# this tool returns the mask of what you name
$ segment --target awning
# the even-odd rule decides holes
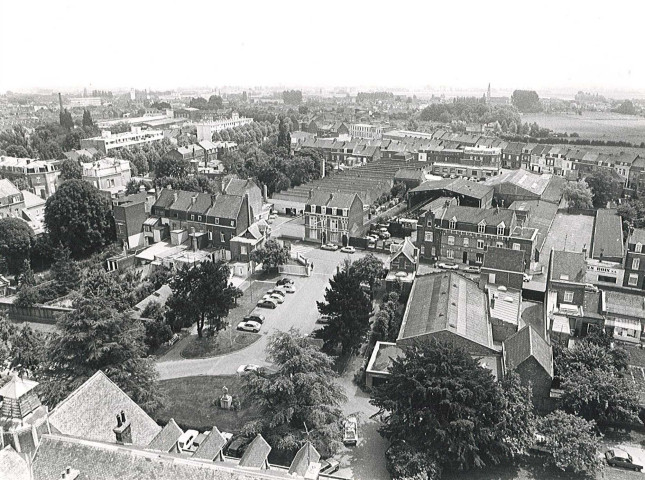
[[[559,315],[553,315],[552,320],[551,332],[564,333],[568,334],[566,335],[571,335],[571,331],[570,324],[568,317],[563,316]]]
[[[605,326],[622,328],[632,330],[641,331],[641,323],[639,320],[625,319],[612,319],[610,318],[605,320]]]

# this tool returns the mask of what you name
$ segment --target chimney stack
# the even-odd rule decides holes
[[[178,200],[178,193],[176,192],[175,191],[173,195],[174,199],[174,203],[175,202]]]
[[[62,114],[63,110],[63,105],[62,96],[60,92],[58,93],[59,101],[60,111]]]
[[[126,419],[126,413],[122,410],[117,416],[117,426],[112,430],[115,434],[116,439],[116,443],[123,445],[126,444],[132,444],[131,423],[130,421]]]

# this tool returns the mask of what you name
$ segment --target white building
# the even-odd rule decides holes
[[[131,180],[131,171],[129,161],[107,157],[102,159],[92,162],[82,164],[83,171],[82,175],[82,179],[90,183],[100,190],[109,192],[111,196],[115,196],[126,190],[127,183]]]
[[[252,123],[253,119],[252,118],[240,117],[237,113],[233,113],[230,119],[223,119],[211,122],[200,123],[196,123],[197,137],[197,141],[212,140],[213,133]]]
[[[131,131],[117,134],[113,134],[107,130],[103,131],[101,137],[94,137],[85,139],[81,139],[81,149],[94,148],[101,152],[106,153],[113,149],[128,146],[163,140],[163,130],[143,130],[139,127],[132,126]]]
[[[381,139],[383,134],[383,130],[381,126],[377,126],[368,124],[351,124],[349,128],[349,135],[353,138],[360,138],[364,139],[377,140]]]

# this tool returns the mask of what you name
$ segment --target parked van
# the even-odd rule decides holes
[[[194,451],[193,444],[195,440],[199,433],[195,430],[188,430],[182,434],[179,438],[177,442],[178,447],[181,452],[190,452]]]

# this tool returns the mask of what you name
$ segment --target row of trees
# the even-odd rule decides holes
[[[570,207],[582,209],[599,208],[605,208],[608,203],[617,202],[622,195],[623,187],[623,180],[617,173],[610,169],[597,170],[586,176],[584,180],[579,180],[576,182],[568,182],[564,188],[563,194]],[[626,218],[630,218],[630,210],[628,206],[621,208],[626,214]]]
[[[22,126],[17,125],[0,133],[0,154],[23,158],[48,159],[64,159],[63,152],[79,149],[81,139],[99,135],[99,131],[92,123],[87,125],[87,119],[83,119],[83,126],[68,125],[64,126],[54,123],[50,123],[36,127],[34,132],[28,134],[27,130]]]
[[[470,98],[466,99],[456,99],[451,103],[444,103],[432,104],[424,108],[419,115],[419,120],[424,121],[428,121],[439,122],[448,124],[454,121],[460,121],[468,123],[491,123],[498,122],[504,132],[517,130],[522,123],[517,110],[511,106],[489,105],[479,99]]]
[[[167,153],[175,148],[173,144],[167,138],[160,141],[120,148],[110,154],[114,157],[129,161],[130,163],[133,175],[144,175],[150,172],[156,172],[158,164],[162,162]]]
[[[212,138],[213,141],[232,141],[237,143],[240,145],[250,143],[260,144],[266,137],[276,134],[278,131],[278,122],[271,123],[267,122],[254,122],[248,124],[239,126],[229,129],[213,133]]]

